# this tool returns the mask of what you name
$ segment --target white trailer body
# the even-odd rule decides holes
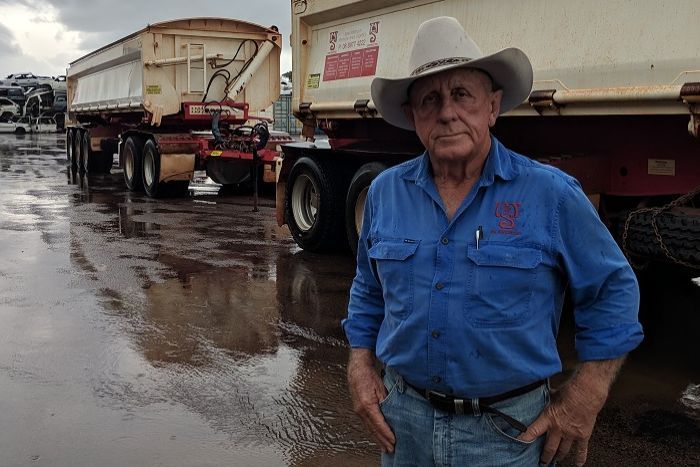
[[[258,53],[259,62],[255,70],[247,69],[252,75],[235,99],[248,103],[251,110],[260,111],[270,106],[279,97],[279,60],[281,41],[277,31],[242,21],[216,18],[192,18],[154,24],[91,53],[71,63],[67,71],[68,109],[71,118],[84,114],[139,112],[149,112],[149,123],[157,126],[160,118],[182,112],[182,103],[202,101],[208,82],[215,70],[212,66],[219,66],[232,60],[237,49],[245,39],[250,39],[262,44]],[[235,75],[255,51],[254,43],[250,41],[245,43],[235,60],[222,68]],[[225,96],[224,80],[214,80],[207,96],[221,101]]]
[[[581,0],[573,3],[554,0],[292,0],[293,110],[304,125],[303,134],[312,141],[317,127],[322,129],[330,139],[325,148],[313,143],[287,146],[279,170],[277,222],[288,224],[297,244],[309,250],[337,249],[345,236],[351,248],[355,248],[367,186],[381,169],[415,156],[423,149],[415,135],[384,123],[370,96],[370,84],[375,76],[398,77],[407,75],[410,49],[417,27],[425,20],[444,15],[456,17],[486,55],[508,47],[520,47],[529,57],[534,67],[534,89],[526,101],[500,118],[493,133],[510,148],[557,166],[577,177],[593,201],[608,202],[611,230],[638,204],[657,205],[673,196],[700,191],[700,163],[697,138],[700,133],[700,53],[695,45],[700,39],[700,3],[693,0],[634,2],[626,0]],[[700,250],[668,255],[663,244],[651,241],[640,229],[635,240],[655,255],[674,261],[687,257],[700,264]],[[678,244],[684,243],[681,222],[693,222],[700,230],[700,215],[694,212],[675,222]],[[632,224],[622,222],[627,233]]]

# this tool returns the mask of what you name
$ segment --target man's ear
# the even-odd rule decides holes
[[[414,115],[411,107],[409,103],[405,103],[402,105],[402,109],[407,119],[410,123],[414,124]]]
[[[489,127],[493,127],[495,124],[500,112],[501,101],[503,95],[503,91],[499,89],[499,90],[492,92],[490,101],[491,105],[491,110],[489,118]]]

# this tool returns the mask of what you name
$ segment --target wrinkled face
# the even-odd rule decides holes
[[[431,159],[443,162],[476,159],[486,156],[490,147],[489,128],[494,125],[499,113],[502,91],[492,91],[491,79],[485,73],[471,69],[458,68],[440,73],[417,80],[410,89],[409,102],[403,107],[408,119],[414,122],[417,135],[429,152]]]

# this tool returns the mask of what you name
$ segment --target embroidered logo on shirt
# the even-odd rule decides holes
[[[495,210],[495,216],[499,219],[498,224],[499,230],[493,230],[492,233],[511,235],[519,235],[522,233],[516,230],[516,220],[520,213],[521,202],[508,202],[502,201],[496,203]]]

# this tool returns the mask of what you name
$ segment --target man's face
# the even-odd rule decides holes
[[[414,122],[417,135],[434,160],[447,162],[452,161],[478,158],[486,155],[490,146],[489,128],[494,125],[499,113],[502,91],[491,91],[491,79],[480,71],[460,68],[443,72],[417,80],[410,89],[409,102],[404,108],[408,119]]]

